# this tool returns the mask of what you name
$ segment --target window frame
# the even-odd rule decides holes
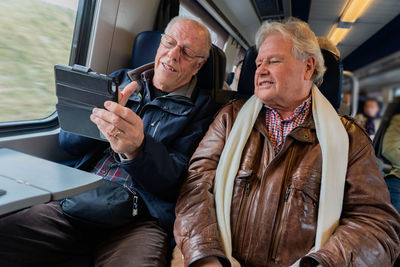
[[[77,64],[85,65],[88,52],[90,38],[96,3],[96,0],[79,0],[75,21],[74,30],[71,47],[69,63],[70,65]],[[51,131],[59,128],[58,116],[56,110],[52,114],[47,117],[33,120],[25,120],[6,122],[0,122],[0,137],[6,137],[39,132]]]
[[[91,33],[93,20],[95,12],[96,0],[80,0],[78,6],[75,24],[73,37],[71,46],[71,50],[69,63],[72,67],[73,64],[87,65],[86,64]]]

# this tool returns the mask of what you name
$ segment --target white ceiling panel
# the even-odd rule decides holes
[[[325,20],[313,20],[311,25],[310,23],[310,27],[317,37],[318,36],[327,36],[333,24],[331,21]]]
[[[344,4],[345,4],[346,0],[338,0],[334,1],[330,0],[320,0],[316,1],[312,1],[310,8],[309,21],[312,20],[329,20],[333,21],[337,20],[338,15],[340,14]]]
[[[213,0],[214,4],[229,18],[231,22],[237,29],[244,38],[248,41],[250,45],[254,45],[254,38],[257,30],[261,24],[253,7],[250,0]]]
[[[311,28],[317,36],[327,36],[333,24],[335,24],[346,0],[339,0],[335,1],[327,0],[319,0],[317,1],[313,1],[310,7],[310,11],[309,18],[308,22]]]
[[[367,10],[362,15],[351,28],[351,30],[338,46],[341,53],[342,58],[344,58],[356,49],[377,32],[400,13],[400,0],[374,0]],[[346,0],[312,0],[310,10],[309,19],[308,23],[317,36],[327,36],[332,26],[337,22],[342,11],[342,7],[346,4]]]
[[[350,32],[338,46],[343,59],[371,37],[395,17],[400,14],[400,0],[374,0],[370,6],[352,27]],[[228,17],[230,21],[251,46],[254,44],[254,38],[257,30],[261,24],[258,19],[251,0],[212,0],[213,3]],[[311,0],[310,10],[308,20],[310,26],[317,36],[327,36],[331,28],[338,20],[344,6],[347,0]]]

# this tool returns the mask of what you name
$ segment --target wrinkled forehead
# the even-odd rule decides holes
[[[265,38],[260,47],[258,53],[256,61],[257,60],[262,60],[262,59],[277,55],[292,55],[293,42],[290,38],[279,33],[271,33]]]
[[[180,45],[184,45],[191,48],[196,49],[196,51],[200,51],[205,49],[206,45],[206,34],[203,28],[195,22],[190,20],[180,20],[171,25],[171,26],[166,33],[176,39]]]

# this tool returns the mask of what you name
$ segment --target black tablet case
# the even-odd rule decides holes
[[[105,141],[105,138],[94,123],[90,120],[90,116],[94,107],[104,108],[104,102],[107,100],[117,101],[118,95],[118,85],[116,80],[103,74],[93,72],[90,68],[79,65],[70,66],[58,64],[54,66],[55,73],[56,93],[58,100],[56,108],[61,129],[65,131],[88,137]]]

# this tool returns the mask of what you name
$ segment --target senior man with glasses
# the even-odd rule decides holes
[[[0,219],[0,266],[54,266],[78,255],[91,255],[91,260],[94,266],[166,266],[174,218],[174,207],[182,179],[186,172],[189,159],[206,131],[216,110],[211,97],[196,87],[196,74],[207,59],[211,45],[210,35],[206,27],[196,21],[180,17],[176,17],[169,23],[159,45],[154,64],[148,64],[131,71],[129,75],[133,81],[119,94],[119,103],[106,101],[103,108],[94,108],[91,118],[110,143],[103,142],[61,131],[60,136],[60,145],[79,160],[75,167],[103,176],[105,180],[121,184],[136,194],[135,215],[128,224],[105,229],[88,225],[85,221],[77,222],[66,216],[63,202],[55,202],[35,206]],[[88,204],[87,211],[92,210],[92,205]]]

